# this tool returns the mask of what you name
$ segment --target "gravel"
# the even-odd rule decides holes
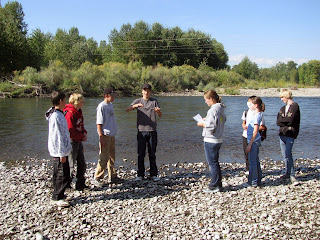
[[[157,182],[151,180],[135,181],[136,171],[119,166],[118,175],[126,181],[120,184],[107,185],[102,189],[94,188],[91,183],[95,168],[95,164],[88,163],[87,175],[87,183],[91,188],[81,192],[71,189],[66,192],[71,205],[68,209],[50,205],[52,169],[50,160],[30,159],[10,165],[0,162],[0,185],[1,189],[0,200],[0,239],[154,239],[320,239],[320,183],[320,159],[295,159],[298,184],[285,183],[279,179],[284,167],[283,162],[277,162],[270,159],[261,159],[263,174],[263,188],[244,188],[241,184],[247,181],[243,163],[222,164],[223,183],[224,191],[216,194],[201,192],[208,187],[209,179],[206,163],[178,163],[159,166],[161,180]]]

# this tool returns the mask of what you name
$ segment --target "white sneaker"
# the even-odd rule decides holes
[[[217,187],[213,189],[209,189],[209,188],[202,191],[205,193],[217,193],[222,191],[223,190],[218,187]]]
[[[160,179],[160,178],[156,176],[152,176],[151,179],[154,181],[159,181]]]
[[[51,200],[51,202],[49,202],[53,205],[61,207],[68,207],[70,206],[69,202],[66,201],[62,199],[60,200]]]
[[[102,188],[104,184],[103,185],[103,181],[94,179],[92,182],[93,185],[98,188]]]
[[[144,179],[143,177],[139,176],[135,178],[136,181],[140,181]]]

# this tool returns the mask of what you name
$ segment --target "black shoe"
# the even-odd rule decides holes
[[[124,181],[125,180],[118,177],[114,177],[116,178],[112,178],[108,181],[111,183],[116,183],[114,184],[119,183],[123,183]]]
[[[89,186],[85,185],[80,186],[76,187],[77,192],[78,191],[82,191],[86,189],[89,189]]]

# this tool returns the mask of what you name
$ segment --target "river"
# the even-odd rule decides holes
[[[29,158],[50,159],[47,149],[48,124],[44,117],[44,113],[51,105],[49,98],[34,98],[32,99],[0,99],[0,161],[10,162],[19,161]],[[202,129],[198,127],[192,117],[198,113],[204,118],[208,109],[202,97],[186,97],[157,97],[164,116],[158,120],[158,136],[159,140],[157,152],[157,165],[179,162],[198,162],[205,161],[201,134]],[[319,104],[320,98],[306,97],[298,97],[293,99],[300,105],[301,121],[300,133],[293,147],[294,158],[319,158],[320,134],[315,133],[319,130],[320,109]],[[135,98],[117,98],[114,102],[115,115],[119,129],[116,138],[116,166],[122,165],[135,168],[137,156],[136,125],[136,111],[127,113],[125,109]],[[226,104],[226,110],[227,120],[225,128],[224,142],[220,151],[220,162],[243,162],[241,116],[246,107],[247,97],[232,96],[234,97],[223,97],[222,102]],[[277,98],[265,97],[266,110],[264,115],[268,129],[267,139],[263,141],[260,150],[260,158],[270,158],[277,161],[281,160],[278,133],[278,128],[276,124],[276,116],[283,103]],[[99,98],[86,98],[83,109],[85,126],[88,132],[88,140],[84,143],[85,155],[87,162],[97,162],[99,149],[98,144],[98,137],[95,123],[96,107],[103,100]]]

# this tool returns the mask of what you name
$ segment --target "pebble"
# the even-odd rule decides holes
[[[279,179],[285,164],[268,159],[261,160],[263,171],[263,186],[259,188],[244,188],[241,184],[247,181],[243,163],[221,163],[224,191],[216,194],[202,192],[207,189],[209,181],[206,163],[177,163],[158,166],[161,180],[157,182],[146,180],[138,182],[133,180],[136,175],[136,170],[119,167],[117,172],[125,181],[120,184],[108,185],[102,189],[93,188],[92,180],[95,169],[95,164],[88,163],[86,175],[87,183],[91,188],[80,192],[73,189],[66,191],[71,206],[67,209],[50,205],[52,186],[52,165],[49,160],[27,159],[23,162],[12,164],[0,163],[0,209],[0,238],[7,239],[165,239],[318,239],[320,232],[320,206],[319,202],[320,184],[320,159],[296,159],[296,177],[299,181],[299,186],[284,182]]]

